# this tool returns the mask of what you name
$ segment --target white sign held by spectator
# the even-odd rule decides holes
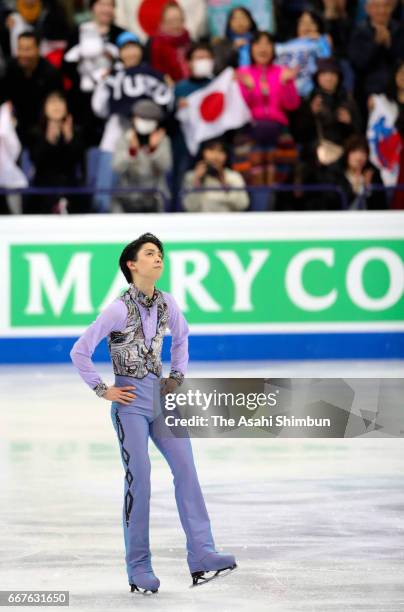
[[[21,144],[16,133],[13,121],[10,104],[7,102],[0,106],[0,186],[6,188],[23,188],[28,186],[28,181],[22,170],[18,167],[16,161],[21,153]]]

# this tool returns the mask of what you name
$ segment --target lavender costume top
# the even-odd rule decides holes
[[[81,377],[99,396],[103,395],[108,387],[98,374],[91,359],[92,354],[101,340],[106,337],[115,375],[143,378],[150,373],[160,377],[162,371],[161,352],[164,333],[168,326],[172,335],[171,356],[171,370],[169,376],[182,384],[188,363],[188,341],[189,327],[173,296],[156,288],[151,299],[132,283],[126,291],[105,308],[73,345],[70,356]]]

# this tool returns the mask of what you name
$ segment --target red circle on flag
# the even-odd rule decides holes
[[[139,24],[145,33],[150,37],[158,33],[163,9],[168,0],[142,0],[137,12],[137,16]]]
[[[224,94],[220,92],[213,92],[205,97],[202,101],[200,105],[200,113],[203,119],[207,122],[213,122],[220,116],[223,111],[225,101]]]

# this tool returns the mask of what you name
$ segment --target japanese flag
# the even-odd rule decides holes
[[[187,105],[177,111],[176,116],[180,122],[188,149],[193,156],[197,153],[200,143],[211,138],[224,134],[226,131],[240,127],[251,121],[251,113],[243,98],[238,84],[234,78],[234,72],[233,68],[227,68],[207,86],[190,95],[186,99]]]

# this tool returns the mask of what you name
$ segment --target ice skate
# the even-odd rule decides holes
[[[195,564],[190,568],[193,581],[192,585],[190,587],[198,586],[206,583],[216,578],[226,576],[237,567],[237,564],[234,555],[214,552],[207,554],[198,564]],[[208,572],[214,572],[214,574],[210,576],[204,576]],[[198,566],[198,569],[194,569],[196,565]]]
[[[136,574],[132,577],[130,582],[131,592],[137,592],[140,594],[147,594],[156,593],[160,584],[160,580],[154,575],[153,571]]]

